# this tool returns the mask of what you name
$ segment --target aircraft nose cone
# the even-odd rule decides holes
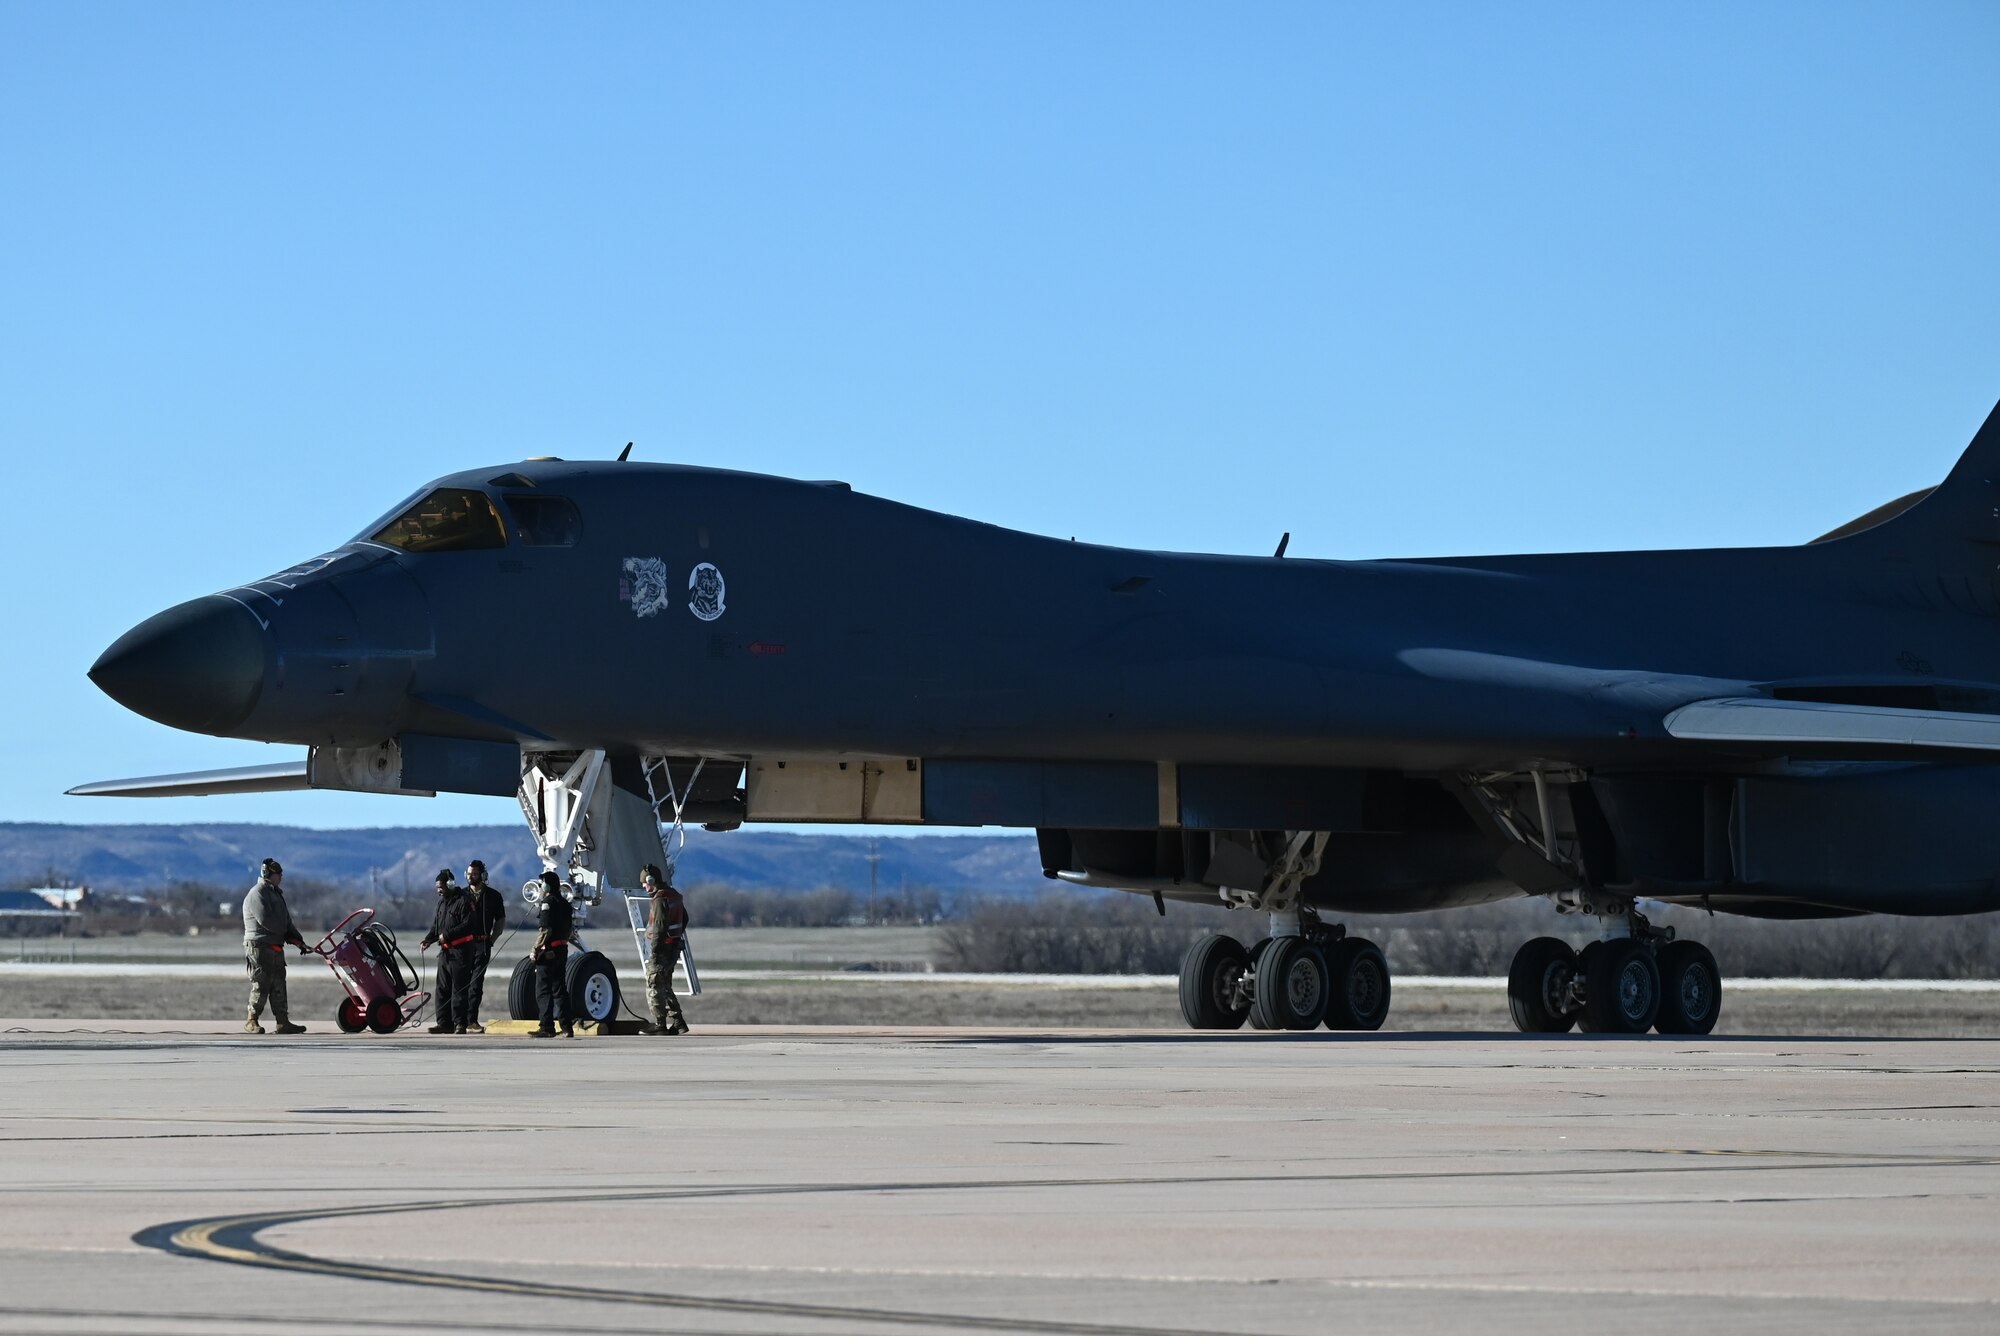
[[[231,600],[212,596],[175,606],[142,622],[113,643],[89,670],[91,680],[120,704],[155,721],[186,730],[222,735],[245,720],[257,703],[265,677],[267,650],[265,634],[248,610]]]

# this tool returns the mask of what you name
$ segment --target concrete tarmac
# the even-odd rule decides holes
[[[716,1027],[680,1039],[367,1036],[248,1037],[211,1023],[0,1024],[0,1331],[165,1333],[487,1331],[745,1333],[971,1332],[1322,1333],[1333,1331],[2000,1331],[2000,1041],[1725,1039],[1685,1041],[1388,1033],[1372,1036]]]

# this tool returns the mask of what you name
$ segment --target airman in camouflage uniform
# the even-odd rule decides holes
[[[276,860],[267,858],[262,862],[260,878],[245,897],[242,908],[244,922],[246,965],[250,986],[245,1032],[265,1034],[259,1018],[268,1000],[278,1034],[304,1034],[305,1026],[293,1024],[289,1017],[284,950],[285,943],[296,945],[303,956],[309,951],[294,924],[281,890],[283,869]]]
[[[646,966],[647,998],[654,1021],[642,1033],[675,1035],[687,1032],[689,1028],[673,989],[673,976],[683,948],[689,919],[683,898],[657,866],[648,864],[641,881],[652,900],[646,932],[648,951]]]

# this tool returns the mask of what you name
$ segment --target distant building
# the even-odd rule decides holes
[[[0,932],[21,935],[31,933],[62,932],[67,920],[80,918],[83,910],[92,903],[88,887],[44,887],[21,890],[0,890]]]
[[[94,897],[88,886],[73,887],[50,887],[32,888],[26,893],[43,898],[54,908],[79,912],[92,908]]]

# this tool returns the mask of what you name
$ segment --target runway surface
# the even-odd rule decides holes
[[[680,1039],[255,1038],[192,1022],[16,1026],[0,1039],[0,1331],[97,1332],[1080,1332],[1573,1331],[2000,1330],[2000,1041],[1616,1040],[1498,1036],[718,1028]]]

